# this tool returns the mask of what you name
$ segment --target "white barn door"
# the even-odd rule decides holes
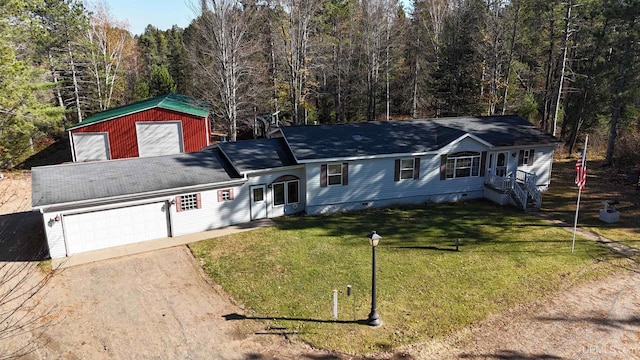
[[[182,127],[180,122],[136,122],[136,128],[139,156],[144,157],[166,155],[175,154],[183,152],[183,144]]]
[[[154,203],[104,210],[63,216],[63,224],[67,247],[67,255],[145,241],[169,236],[168,224],[166,211],[167,207],[165,202]]]
[[[72,138],[75,156],[75,161],[78,162],[105,160],[110,159],[109,150],[108,137],[108,133],[73,133]]]

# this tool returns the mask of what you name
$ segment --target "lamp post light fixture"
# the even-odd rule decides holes
[[[375,229],[371,234],[368,235],[369,243],[372,248],[372,290],[371,307],[371,311],[366,322],[367,325],[374,326],[379,326],[382,324],[376,309],[376,247],[378,246],[379,242],[382,237],[376,233]]]

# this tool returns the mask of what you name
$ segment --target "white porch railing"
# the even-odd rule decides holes
[[[516,175],[516,180],[517,182],[525,184],[527,187],[532,186],[536,187],[537,181],[537,176],[534,174],[526,172],[521,170],[517,170]]]
[[[513,186],[513,182],[511,178],[507,177],[502,177],[494,175],[491,175],[486,178],[485,182],[490,185],[498,189],[503,190],[510,190]]]
[[[522,206],[525,211],[527,207],[529,195],[534,200],[537,208],[541,208],[542,195],[541,191],[537,188],[537,175],[520,170],[517,170],[514,181],[511,176],[506,177],[502,177],[494,175],[490,175],[486,178],[485,182],[495,188],[504,191],[510,191]]]
[[[527,207],[527,194],[524,190],[523,188],[516,184],[514,184],[513,188],[512,186],[513,193],[519,201],[522,206],[525,211]]]
[[[537,183],[538,177],[534,174],[530,173],[520,170],[518,170],[516,174],[516,181],[522,183],[527,191],[527,192],[532,198],[535,201],[537,209],[541,207],[542,195],[541,191],[537,188]]]

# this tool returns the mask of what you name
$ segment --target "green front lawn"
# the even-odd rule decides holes
[[[468,203],[429,205],[315,216],[277,218],[275,226],[192,244],[191,249],[202,262],[207,273],[242,305],[248,318],[269,319],[265,325],[298,335],[313,346],[353,353],[368,353],[443,336],[518,304],[528,303],[567,286],[615,272],[616,257],[600,244],[580,239],[576,245],[576,253],[570,254],[571,234],[511,207],[500,207],[484,201]],[[367,318],[370,308],[371,252],[366,237],[374,228],[383,237],[377,250],[378,270],[378,308],[383,324],[381,328],[371,328],[353,321]],[[339,289],[339,322],[332,322],[332,292]],[[454,238],[460,238],[460,251],[454,251]],[[352,285],[354,292],[350,298],[346,294],[346,285]]]

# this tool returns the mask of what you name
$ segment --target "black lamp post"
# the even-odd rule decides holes
[[[380,326],[381,322],[378,315],[376,307],[376,248],[379,242],[382,237],[376,233],[375,229],[370,235],[368,235],[369,242],[372,248],[372,290],[371,311],[369,315],[366,324],[372,326]]]

